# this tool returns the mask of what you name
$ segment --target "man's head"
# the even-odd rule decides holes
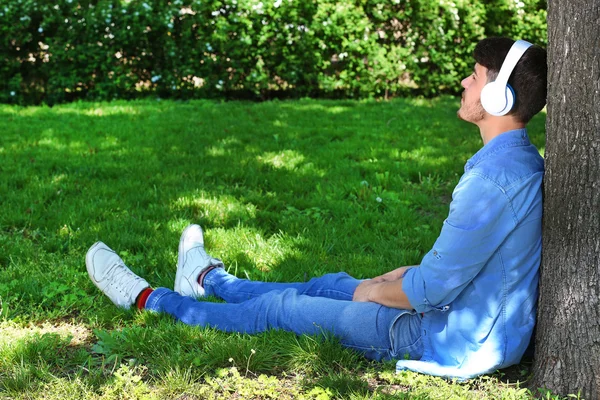
[[[534,45],[528,48],[519,60],[510,76],[508,82],[515,92],[515,102],[511,110],[507,115],[512,116],[520,123],[525,124],[544,107],[546,100],[547,71],[546,52],[543,48]],[[464,79],[461,83],[465,90],[458,115],[461,119],[478,124],[488,115],[481,105],[480,98],[481,91],[486,84],[495,80],[510,49],[515,41],[508,38],[488,38],[478,42],[474,52],[475,63],[474,74]]]

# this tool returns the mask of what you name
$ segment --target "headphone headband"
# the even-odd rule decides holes
[[[517,40],[511,47],[502,65],[498,76],[495,81],[497,83],[506,86],[510,77],[510,76],[516,65],[527,49],[533,45],[527,41],[521,40]]]

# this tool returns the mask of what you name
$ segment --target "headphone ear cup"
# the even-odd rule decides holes
[[[506,94],[505,92],[506,104],[505,109],[503,110],[501,115],[505,115],[509,113],[513,107],[514,106],[515,94],[513,89],[510,84],[507,84],[506,87]]]
[[[485,111],[494,116],[502,116],[508,113],[514,104],[514,92],[510,85],[504,86],[494,82],[490,82],[483,87],[480,97],[481,103]]]

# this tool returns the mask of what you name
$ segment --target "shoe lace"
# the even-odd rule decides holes
[[[113,286],[122,293],[130,293],[133,288],[137,282],[141,281],[142,279],[129,270],[120,260],[114,263],[110,268],[106,275],[110,277],[110,281]]]

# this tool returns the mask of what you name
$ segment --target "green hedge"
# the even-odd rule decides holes
[[[472,69],[472,51],[477,41],[485,36],[502,35],[526,39],[546,44],[546,3],[538,0],[324,0],[311,1],[299,0],[148,0],[144,1],[4,0],[0,6],[0,102],[31,104],[43,102],[51,104],[79,99],[102,100],[153,95],[178,98],[206,97],[263,99],[275,97],[361,97],[418,94],[433,95],[458,92],[460,79]]]

